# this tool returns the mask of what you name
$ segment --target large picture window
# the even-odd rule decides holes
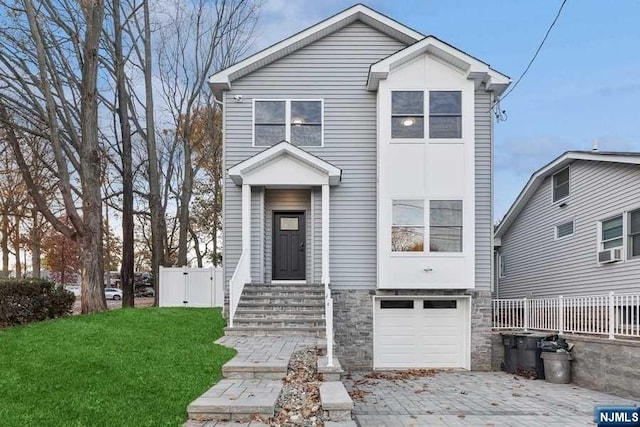
[[[424,138],[424,91],[392,91],[392,119],[391,134],[392,138]]]
[[[462,252],[462,228],[463,220],[462,201],[456,200],[452,201],[432,200],[430,203],[430,252]]]
[[[283,141],[288,141],[294,145],[301,146],[323,146],[323,103],[319,100],[256,100],[254,106],[254,145],[268,147]]]
[[[393,200],[392,205],[392,215],[391,246],[393,252],[423,252],[424,248],[424,200]]]
[[[429,94],[429,138],[462,138],[462,130],[461,91],[431,91]]]

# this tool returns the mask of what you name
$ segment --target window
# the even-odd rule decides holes
[[[571,236],[574,234],[574,220],[560,224],[555,227],[555,238],[558,239]]]
[[[423,300],[423,309],[457,309],[457,300]]]
[[[432,200],[430,203],[430,252],[462,252],[462,222],[463,218],[462,209],[462,201],[438,201]]]
[[[322,101],[316,100],[256,100],[254,107],[254,145],[268,147],[285,140],[297,146],[322,146],[322,135],[323,131],[322,116]]]
[[[392,91],[392,117],[391,134],[392,138],[424,138],[424,91]]]
[[[601,250],[623,247],[623,219],[622,215],[612,218],[601,222],[601,237],[600,242],[601,246]]]
[[[286,106],[285,101],[255,101],[254,134],[255,146],[271,146],[286,139]]]
[[[570,179],[569,171],[568,167],[553,175],[552,181],[553,189],[553,202],[556,202],[566,198],[569,196],[569,177]]]
[[[391,246],[393,252],[422,252],[424,249],[424,200],[394,200],[392,203],[392,215]]]
[[[505,278],[506,276],[506,259],[505,255],[501,254],[498,254],[498,260],[499,278]]]
[[[429,94],[429,138],[461,138],[461,126],[462,122],[461,105],[461,91],[431,91]]]
[[[380,304],[382,309],[414,309],[414,300],[381,300]]]
[[[629,257],[640,257],[640,210],[636,210],[629,213]]]

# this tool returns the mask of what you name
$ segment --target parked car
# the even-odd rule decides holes
[[[64,289],[73,293],[75,297],[80,297],[81,295],[81,286],[79,285],[64,285]]]
[[[123,295],[122,290],[115,288],[105,288],[105,297],[108,299],[117,300],[121,300]]]
[[[155,296],[155,292],[153,288],[151,287],[137,287],[135,291],[135,297],[153,297]]]

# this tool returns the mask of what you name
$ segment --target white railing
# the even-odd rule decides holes
[[[333,350],[333,299],[331,295],[331,292],[328,281],[324,281],[325,299],[325,331],[327,351],[327,367],[334,367],[333,360],[334,353]]]
[[[630,293],[616,294],[612,292],[605,295],[599,295],[527,299],[497,299],[492,301],[492,328],[497,329],[516,329],[550,331],[565,333],[605,335],[614,340],[615,336],[628,337],[640,337],[640,293]]]
[[[229,326],[233,327],[234,316],[242,294],[244,286],[250,277],[250,266],[247,260],[247,253],[243,250],[233,275],[229,283]]]

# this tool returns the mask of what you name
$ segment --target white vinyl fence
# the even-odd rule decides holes
[[[159,290],[159,307],[222,307],[224,303],[223,280],[222,268],[186,268],[188,267],[168,268],[160,267]]]
[[[617,336],[624,337],[640,337],[640,293],[623,293],[617,294],[612,292],[604,295],[599,295],[528,299],[496,299],[492,301],[492,328],[497,329],[516,329],[550,331],[560,333],[570,333],[600,335],[605,335],[612,339]]]

